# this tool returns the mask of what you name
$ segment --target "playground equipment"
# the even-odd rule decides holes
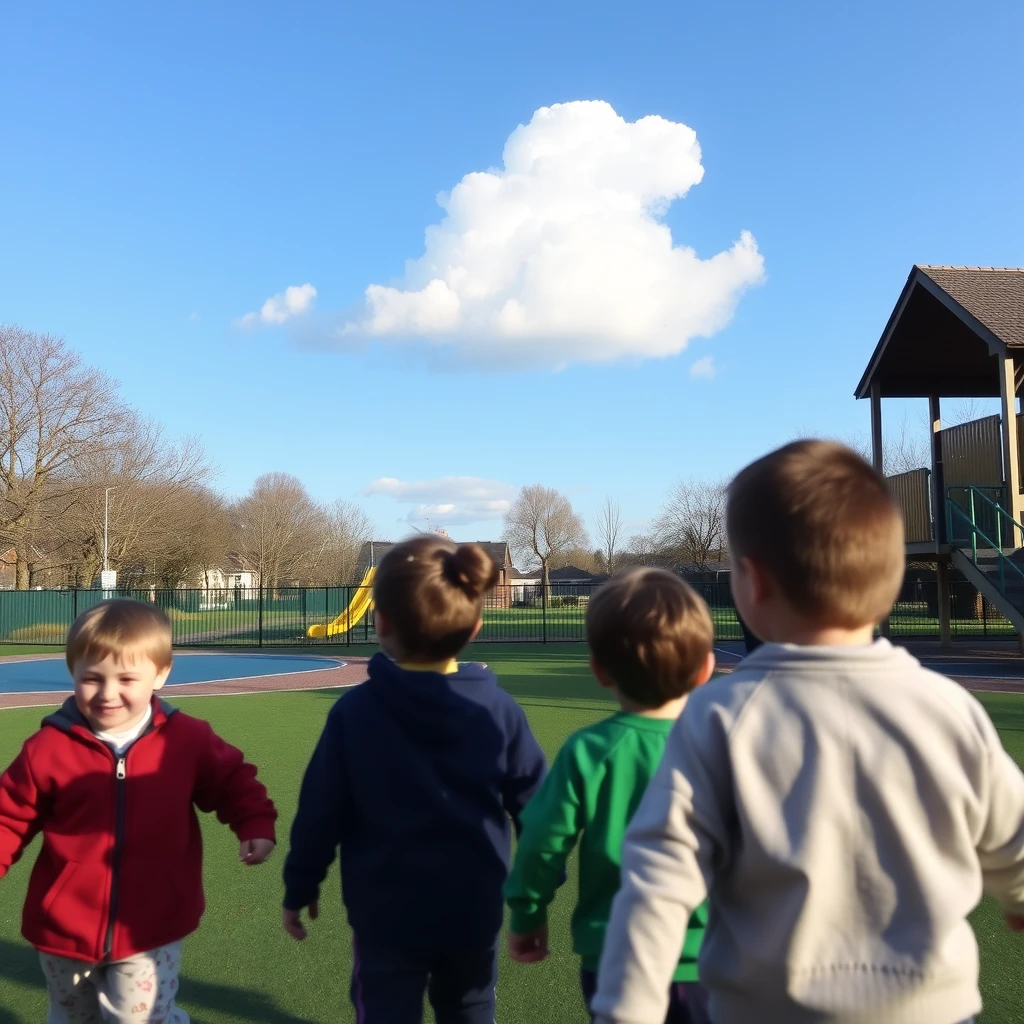
[[[372,586],[377,567],[372,564],[367,570],[353,598],[347,608],[336,618],[328,624],[314,624],[307,629],[307,636],[311,638],[322,638],[346,633],[359,623],[373,606]]]

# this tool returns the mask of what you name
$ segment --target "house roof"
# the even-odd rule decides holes
[[[1007,345],[1013,347],[1024,347],[1024,268],[993,268],[920,265],[916,268],[937,284],[969,313]]]
[[[999,376],[991,356],[1024,348],[1024,268],[999,268],[914,265],[855,392],[857,399],[869,396],[872,384],[877,383],[882,397],[999,397]]]
[[[549,579],[553,582],[596,582],[608,578],[605,576],[599,576],[572,565],[549,570]]]

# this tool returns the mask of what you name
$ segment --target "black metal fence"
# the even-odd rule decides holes
[[[377,643],[369,590],[359,585],[322,588],[283,588],[260,590],[88,590],[0,591],[0,644],[61,645],[76,615],[107,597],[119,596],[154,602],[166,611],[172,622],[176,645],[204,647],[345,646]],[[487,600],[478,642],[583,642],[586,610],[596,584],[555,584],[546,594],[541,587],[500,586]],[[953,637],[959,639],[1014,638],[1014,627],[967,582],[954,580],[949,583]],[[938,586],[934,579],[907,581],[890,619],[890,634],[897,639],[933,639],[939,636]],[[742,635],[727,583],[693,583],[709,605],[719,642],[740,641]]]

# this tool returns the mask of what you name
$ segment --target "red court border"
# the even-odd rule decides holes
[[[963,644],[942,652],[937,644],[923,642],[904,645],[928,667],[932,659],[946,664],[961,662],[963,670],[949,675],[971,691],[1024,694],[1024,663],[1016,643]],[[177,684],[162,691],[166,698],[206,696],[237,696],[276,692],[340,689],[355,685],[365,680],[368,658],[308,653],[312,656],[340,662],[337,668],[196,683]],[[0,694],[0,710],[17,708],[58,706],[71,694],[70,690],[62,692],[18,693]],[[4,662],[47,660],[61,660],[63,655],[41,654],[0,658]],[[1020,676],[989,675],[986,664],[1020,668]],[[194,654],[223,654],[232,652],[221,649],[189,651],[178,656],[188,657]],[[732,668],[725,659],[719,659],[718,671],[727,674]],[[732,657],[740,658],[741,644],[730,644],[738,650]],[[718,648],[721,654],[732,654],[723,646]],[[264,651],[268,658],[275,657],[273,653]],[[262,652],[245,651],[247,656]]]

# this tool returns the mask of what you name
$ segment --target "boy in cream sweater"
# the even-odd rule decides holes
[[[649,1024],[664,1018],[667,988],[690,913],[710,896],[709,922],[699,962],[711,1024],[820,1024],[960,1024],[980,1011],[977,943],[967,918],[986,890],[999,901],[1011,927],[1020,931],[1024,912],[1024,776],[1005,751],[985,711],[968,692],[873,634],[898,594],[904,570],[903,521],[882,477],[853,452],[833,443],[806,441],[791,444],[746,467],[729,486],[727,525],[734,566],[732,585],[738,612],[763,643],[732,675],[695,690],[669,739],[664,759],[631,823],[623,849],[623,884],[613,906],[592,1006],[599,1024]]]

